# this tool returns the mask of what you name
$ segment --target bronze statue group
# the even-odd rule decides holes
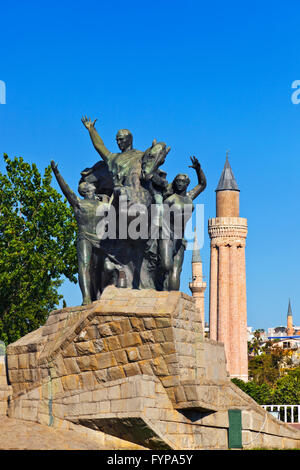
[[[186,245],[184,230],[194,208],[193,201],[206,187],[206,178],[197,159],[191,156],[192,168],[196,171],[198,183],[192,190],[187,191],[190,180],[186,174],[178,174],[170,184],[167,180],[166,174],[161,168],[170,149],[165,143],[154,140],[151,146],[143,152],[133,148],[133,137],[128,129],[119,129],[116,138],[120,153],[112,153],[105,146],[91,119],[85,117],[81,120],[89,132],[93,144],[102,159],[93,166],[82,171],[78,189],[81,199],[70,189],[58,170],[56,162],[52,161],[51,166],[62,191],[73,208],[78,227],[77,245],[78,263],[78,277],[84,305],[100,298],[102,292],[105,287],[112,284],[118,287],[127,287],[135,289],[179,290],[180,278]]]

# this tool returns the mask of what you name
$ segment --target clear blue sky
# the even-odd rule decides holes
[[[248,218],[249,230],[246,249],[247,270],[248,323],[256,329],[285,324],[289,297],[291,301],[295,324],[300,326],[300,297],[299,293],[300,265],[299,242],[300,106],[291,103],[292,81],[299,79],[300,5],[298,1],[183,1],[172,0],[132,1],[19,1],[1,4],[1,44],[0,79],[6,82],[8,103],[0,106],[0,153],[21,156],[27,161],[36,162],[41,171],[54,158],[71,187],[76,189],[80,171],[96,162],[98,157],[80,120],[83,113],[98,119],[97,128],[109,149],[116,151],[115,134],[119,128],[127,127],[134,133],[134,146],[139,149],[146,149],[154,138],[165,141],[172,149],[164,166],[171,181],[178,172],[188,172],[194,185],[196,181],[192,169],[188,169],[190,154],[199,158],[208,180],[207,190],[196,201],[205,205],[205,242],[202,251],[205,277],[209,281],[209,239],[207,233],[207,219],[215,215],[215,191],[225,160],[225,151],[230,148],[230,162],[240,189],[240,215]],[[191,273],[191,252],[186,252],[180,289],[189,293],[188,284]],[[65,285],[62,289],[68,304],[79,304],[81,300],[79,286]],[[208,318],[208,288],[206,294],[206,318]]]

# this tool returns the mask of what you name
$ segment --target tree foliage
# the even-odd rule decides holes
[[[261,384],[256,383],[251,381],[245,382],[242,380],[234,378],[232,382],[236,385],[242,390],[254,399],[257,403],[262,404],[272,404],[272,390],[271,386],[265,383]]]
[[[299,405],[300,401],[300,369],[299,367],[289,371],[286,375],[277,380],[273,392],[273,396],[274,404],[282,404]]]
[[[62,297],[58,292],[58,288],[63,283],[63,275],[72,282],[76,282],[75,276],[77,269],[75,239],[76,231],[76,223],[71,210],[66,202],[56,190],[51,187],[52,174],[50,166],[45,169],[43,177],[39,172],[36,165],[26,163],[21,157],[12,159],[4,154],[4,161],[6,165],[6,174],[0,172],[0,282],[0,339],[7,344],[14,341],[42,325],[45,321],[50,311],[57,305]]]
[[[300,404],[300,367],[292,368],[291,354],[292,350],[283,349],[277,345],[278,340],[263,341],[261,337],[262,330],[255,330],[252,341],[248,343],[249,360],[248,363],[249,381],[247,382],[237,379],[231,379],[235,384],[260,404],[272,404],[276,405],[287,404]]]
[[[266,383],[272,386],[280,376],[280,367],[284,356],[284,352],[278,348],[276,348],[272,351],[256,356],[249,359],[249,376],[256,384],[260,385]]]
[[[264,353],[268,353],[273,350],[274,346],[279,340],[270,340],[266,341],[262,338],[261,333],[265,333],[263,329],[258,329],[254,331],[252,341],[248,341],[248,352],[250,356],[256,356]]]
[[[300,366],[294,369],[286,370],[284,375],[276,380],[273,385],[266,383],[259,384],[252,381],[247,382],[237,379],[232,379],[233,383],[250,396],[259,404],[290,405],[298,405],[300,402]]]
[[[254,355],[258,355],[262,350],[263,346],[263,341],[261,338],[261,333],[265,330],[259,329],[258,329],[254,331],[252,341],[249,341],[248,344],[248,353]]]
[[[290,350],[284,350],[280,347],[277,346],[278,340],[274,340],[264,341],[261,337],[261,332],[264,330],[255,330],[252,341],[248,342],[249,362],[249,378],[255,383],[259,385],[266,384],[273,386],[277,380],[281,377],[283,370],[291,365]]]

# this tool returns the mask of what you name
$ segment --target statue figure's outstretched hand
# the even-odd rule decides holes
[[[188,167],[195,169],[197,171],[199,171],[201,168],[201,166],[198,160],[195,156],[192,157],[190,157],[192,163],[193,164]]]
[[[85,127],[89,130],[92,130],[90,129],[94,128],[95,123],[97,120],[96,118],[94,121],[90,121],[92,120],[86,116],[83,116],[81,120]]]

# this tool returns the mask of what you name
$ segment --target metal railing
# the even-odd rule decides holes
[[[262,407],[276,418],[284,422],[289,423],[300,423],[300,405],[261,405]]]

